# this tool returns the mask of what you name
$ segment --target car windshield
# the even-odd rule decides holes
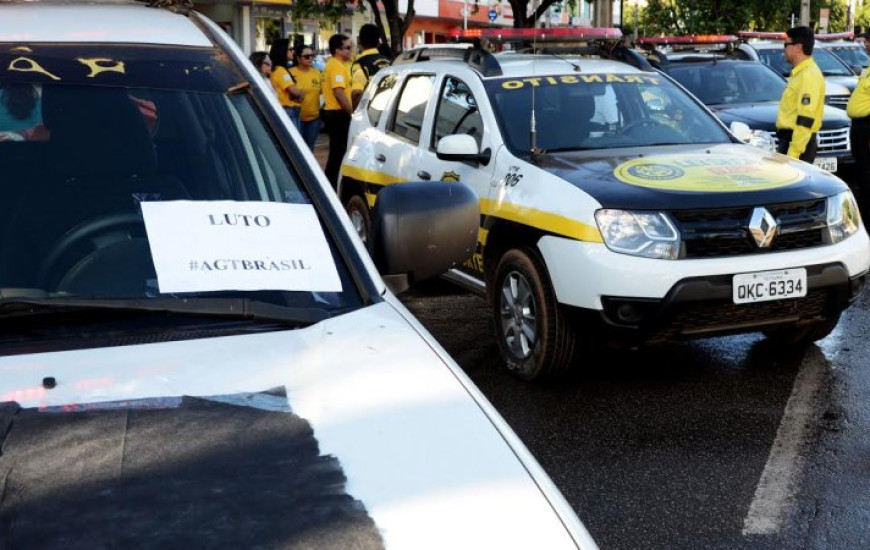
[[[704,103],[708,105],[766,102],[778,102],[786,85],[785,81],[763,64],[755,62],[718,62],[714,63],[687,63],[671,66],[666,72]]]
[[[160,306],[142,306],[143,310],[171,311],[175,302],[183,312],[217,318],[237,316],[281,318],[282,312],[307,322],[356,308],[363,302],[342,258],[333,223],[327,223],[294,163],[259,107],[265,98],[246,85],[246,77],[213,49],[66,44],[6,47],[0,56],[0,126],[0,157],[4,171],[0,186],[0,316],[20,308],[4,306],[19,300],[39,303],[40,318],[54,302],[61,309],[105,306],[114,311],[153,300]],[[191,304],[205,298],[201,308]],[[300,313],[309,308],[317,314]]]
[[[834,55],[830,51],[817,47],[813,49],[813,58],[823,75],[828,76],[854,76],[853,72],[846,66]],[[785,58],[784,50],[781,46],[777,48],[759,48],[758,53],[760,60],[781,74],[787,76],[791,73],[792,67]]]
[[[506,78],[487,81],[486,87],[507,145],[515,155],[528,155],[531,149],[530,130],[531,113],[534,109],[536,125],[536,146],[548,152],[677,144],[718,143],[731,141],[726,132],[712,116],[683,91],[661,76],[645,73],[636,75],[598,74],[570,74],[523,78]]]
[[[850,66],[865,68],[870,64],[870,55],[868,55],[864,47],[857,44],[852,45],[845,45],[829,46],[828,48]]]

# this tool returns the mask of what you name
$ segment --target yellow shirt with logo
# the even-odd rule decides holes
[[[351,75],[352,79],[352,91],[358,91],[363,92],[368,82],[368,76],[362,66],[354,62],[352,65]],[[378,48],[371,48],[363,51],[355,58],[358,59],[370,55],[378,55],[379,53]]]
[[[846,107],[846,111],[849,117],[855,119],[870,116],[870,67],[867,67],[860,76],[856,87],[852,93]]]
[[[798,158],[805,150],[813,133],[817,132],[821,127],[823,115],[825,92],[825,83],[823,75],[811,56],[798,64],[793,69],[789,77],[787,86],[780,101],[776,122],[776,129],[793,130],[792,139],[787,153],[789,157]]]
[[[288,70],[283,67],[274,67],[270,79],[275,90],[278,96],[279,102],[282,106],[289,107],[299,107],[300,103],[291,98],[289,92],[289,88],[295,84]]]
[[[313,67],[303,71],[297,66],[290,69],[290,72],[295,79],[298,87],[304,94],[301,104],[300,115],[300,121],[307,122],[319,118],[320,110],[320,100],[322,84],[322,73]]]
[[[335,93],[344,93],[350,104],[350,90],[351,84],[350,65],[333,56],[327,62],[325,66],[322,89],[325,110],[342,110],[341,106],[335,98]]]

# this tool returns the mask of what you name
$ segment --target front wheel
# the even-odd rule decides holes
[[[371,218],[365,198],[357,194],[350,197],[346,205],[346,210],[353,226],[362,241],[367,248],[370,248],[369,240],[370,242]]]
[[[500,259],[496,267],[492,297],[492,306],[497,341],[509,371],[526,380],[550,378],[565,374],[573,363],[577,337],[563,308],[558,304],[543,261],[535,250],[528,248],[508,250]]]

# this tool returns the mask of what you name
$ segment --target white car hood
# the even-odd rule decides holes
[[[541,491],[552,489],[535,474],[540,468],[535,462],[524,464],[517,456],[527,458],[527,449],[507,443],[516,435],[495,429],[503,420],[486,404],[487,414],[476,401],[477,389],[466,387],[464,373],[440,358],[437,345],[426,341],[391,303],[382,303],[303,329],[248,335],[6,357],[0,358],[0,402],[14,401],[24,408],[42,408],[181,396],[218,396],[285,388],[290,410],[310,423],[321,454],[336,457],[347,479],[345,491],[365,506],[387,548],[555,548],[595,547],[580,523],[554,511],[565,505],[561,495],[548,499]],[[50,390],[43,387],[43,378],[52,376],[58,385]]]

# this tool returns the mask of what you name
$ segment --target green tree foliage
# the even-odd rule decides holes
[[[355,11],[364,12],[370,9],[374,17],[374,22],[380,30],[382,42],[389,43],[394,54],[401,51],[404,36],[415,16],[414,0],[407,0],[407,11],[404,15],[399,12],[397,0],[354,0],[350,2],[346,0],[296,0],[293,5],[292,12],[294,21],[306,19],[317,19],[329,23],[334,24],[344,16],[351,14]]]
[[[800,0],[649,0],[647,6],[641,9],[639,30],[641,35],[656,35],[724,33],[733,34],[742,30],[784,31],[790,27],[793,13],[795,24],[799,24]],[[830,9],[828,32],[840,32],[848,30],[848,0],[812,0],[810,7],[810,25],[818,29],[819,9],[824,6]],[[870,25],[870,2],[866,2],[863,10],[856,14],[856,25]]]

